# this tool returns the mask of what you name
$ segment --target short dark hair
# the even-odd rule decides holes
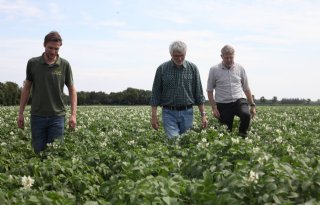
[[[44,41],[44,45],[45,45],[49,42],[60,42],[60,45],[62,45],[62,39],[60,35],[57,31],[52,31],[50,32],[45,36]]]

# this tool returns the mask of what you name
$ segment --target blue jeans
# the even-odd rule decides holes
[[[64,116],[55,116],[45,117],[32,115],[31,118],[32,146],[34,150],[35,153],[38,154],[46,148],[46,144],[51,143],[56,139],[59,138],[63,139],[64,127]]]
[[[192,128],[193,120],[193,110],[192,108],[185,110],[179,111],[163,108],[162,112],[162,116],[163,126],[166,133],[168,137],[172,139],[173,138],[184,133],[188,130]]]

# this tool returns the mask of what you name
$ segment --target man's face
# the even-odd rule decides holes
[[[187,54],[183,53],[174,51],[171,56],[173,61],[176,65],[180,66],[182,65],[185,58],[185,55]]]
[[[53,60],[51,61],[55,60],[55,59],[58,54],[61,44],[61,42],[58,42],[50,41],[44,46],[45,48],[45,54],[48,59],[49,60]]]
[[[221,56],[223,60],[223,64],[228,68],[232,68],[231,67],[234,63],[234,54],[222,54]]]

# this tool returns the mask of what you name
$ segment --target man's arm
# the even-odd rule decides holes
[[[71,115],[69,121],[69,128],[75,129],[76,125],[76,120],[77,104],[77,93],[74,85],[72,85],[68,86],[68,88],[69,94],[71,106]]]
[[[159,122],[157,115],[157,106],[151,106],[151,123],[152,127],[156,130],[158,130],[160,125]]]
[[[244,90],[245,96],[246,94],[247,100],[249,105],[254,105],[255,104],[252,96],[251,90],[250,89],[245,91]]]
[[[249,89],[245,91],[244,92],[247,98],[248,103],[250,107],[250,111],[252,119],[256,114],[256,107],[253,99],[252,94],[250,89]]]
[[[25,80],[24,83],[21,93],[20,103],[18,116],[17,123],[19,128],[24,129],[24,117],[23,112],[24,114],[25,107],[27,104],[29,99],[31,87],[32,86],[32,82],[27,80]]]
[[[206,128],[208,125],[208,123],[205,110],[204,105],[205,104],[202,104],[198,105],[198,106],[201,116],[202,128]]]
[[[214,98],[213,91],[207,91],[208,98],[212,109],[213,116],[216,118],[220,118],[220,114],[217,108],[217,106]]]

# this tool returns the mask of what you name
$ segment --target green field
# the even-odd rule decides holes
[[[66,131],[64,142],[55,142],[39,157],[34,154],[31,148],[31,137],[29,119],[27,114],[26,130],[19,130],[16,125],[18,107],[0,107],[0,204],[139,204],[267,204],[320,204],[320,107],[284,107],[257,107],[257,116],[252,123],[248,139],[239,138],[236,132],[230,134],[210,116],[208,129],[201,130],[198,108],[194,109],[196,118],[193,130],[173,141],[167,140],[163,130],[156,132],[150,128],[150,107],[129,107],[89,106],[78,108],[77,128],[75,132]],[[22,179],[29,177],[35,182],[27,184]],[[238,117],[235,121],[235,127],[239,124]],[[209,106],[206,111],[210,113]]]

